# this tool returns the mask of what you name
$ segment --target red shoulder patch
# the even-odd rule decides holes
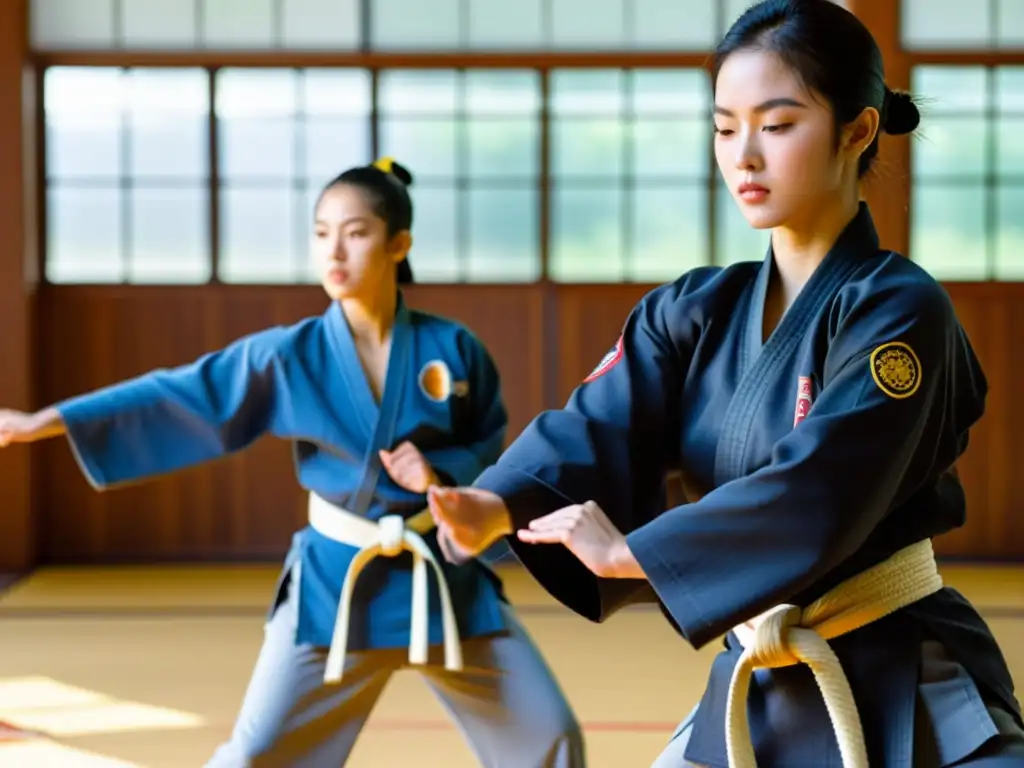
[[[623,357],[624,351],[623,338],[620,334],[620,337],[612,348],[602,359],[595,368],[583,381],[583,383],[588,383],[600,377],[612,369],[620,362]]]

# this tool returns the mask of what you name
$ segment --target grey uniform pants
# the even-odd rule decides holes
[[[326,686],[322,683],[327,649],[293,643],[298,614],[293,577],[285,587],[286,595],[266,626],[265,639],[231,737],[215,753],[206,768],[337,768],[345,764],[358,736],[392,673],[408,665],[407,648],[348,653],[342,683]],[[582,731],[566,698],[534,644],[509,607],[504,605],[509,633],[463,641],[464,671],[451,674],[441,664],[417,666],[458,727],[485,768],[584,768],[585,762]],[[414,758],[415,745],[410,744],[410,763]]]

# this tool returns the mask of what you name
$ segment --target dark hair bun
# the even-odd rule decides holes
[[[413,183],[413,175],[409,170],[397,162],[392,161],[390,173],[405,186],[411,186]]]
[[[900,135],[912,133],[918,126],[920,122],[920,113],[911,95],[905,92],[889,90],[886,97],[887,105],[883,130],[890,135]]]

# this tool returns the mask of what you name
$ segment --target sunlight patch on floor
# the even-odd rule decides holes
[[[65,684],[47,677],[25,677],[0,680],[0,720],[23,729],[42,732],[57,737],[64,737],[146,730],[178,730],[204,727],[204,719],[195,714],[139,703],[120,700],[97,692]]]
[[[34,740],[25,742],[0,743],[0,761],[5,765],[16,766],[20,768],[141,768],[139,764],[127,762],[44,740]]]

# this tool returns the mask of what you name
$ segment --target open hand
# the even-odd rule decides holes
[[[609,578],[632,578],[638,576],[634,571],[639,568],[629,550],[624,537],[595,502],[589,501],[583,504],[565,507],[531,522],[528,529],[517,531],[518,540],[532,544],[563,544],[596,576]]]
[[[29,443],[41,438],[46,430],[46,425],[38,414],[31,414],[13,410],[0,409],[0,448],[16,443]]]
[[[425,493],[430,486],[438,484],[439,480],[431,465],[413,443],[405,441],[392,451],[381,450],[379,453],[382,464],[390,477],[401,487],[415,493]]]
[[[509,513],[502,498],[491,492],[473,488],[442,488],[434,486],[428,490],[428,505],[438,527],[439,541],[443,542],[443,550],[450,561],[458,562],[449,556],[449,550],[454,556],[463,558],[476,556],[489,548],[491,544],[512,531]]]

